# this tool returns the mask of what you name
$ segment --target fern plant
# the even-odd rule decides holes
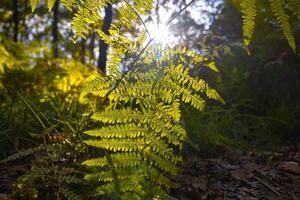
[[[117,8],[117,18],[111,26],[109,36],[100,30],[96,30],[101,39],[111,46],[109,58],[107,65],[108,69],[108,76],[94,75],[90,77],[81,96],[82,102],[92,102],[89,97],[98,99],[105,104],[104,108],[93,107],[94,111],[90,117],[99,123],[99,128],[86,131],[85,133],[90,139],[84,140],[86,144],[99,149],[99,157],[84,161],[83,164],[96,169],[93,173],[86,174],[85,179],[101,183],[96,190],[96,195],[108,196],[114,199],[162,199],[169,196],[163,191],[176,185],[167,177],[171,174],[178,174],[178,165],[182,160],[179,153],[187,137],[181,118],[180,106],[184,103],[192,105],[196,109],[200,111],[204,108],[206,98],[212,99],[223,102],[223,100],[214,89],[210,88],[204,80],[190,76],[188,66],[192,64],[201,63],[215,71],[218,71],[213,61],[185,48],[178,48],[163,52],[164,56],[155,60],[153,54],[155,47],[150,45],[154,38],[145,37],[148,33],[146,29],[142,30],[138,38],[134,40],[124,36],[121,31],[130,29],[140,22],[144,25],[141,16],[147,14],[153,6],[153,0],[135,0],[131,1],[123,1]],[[101,9],[109,4],[116,3],[111,0],[86,0],[78,2],[72,2],[74,15],[72,26],[74,34],[74,42],[79,37],[85,38],[93,29],[92,24],[102,20]],[[129,65],[121,61],[124,54],[135,55]],[[123,74],[120,65],[127,71]],[[48,3],[50,11],[52,3]],[[144,43],[148,38],[148,43]]]
[[[216,91],[210,88],[204,80],[191,77],[183,59],[178,59],[178,64],[169,64],[166,59],[160,61],[163,65],[156,62],[147,62],[147,55],[139,60],[143,65],[121,79],[114,74],[105,77],[101,76],[93,76],[86,86],[82,94],[84,96],[92,95],[108,102],[104,110],[98,110],[90,117],[101,124],[100,128],[84,132],[92,138],[84,142],[89,145],[103,150],[103,156],[82,162],[89,167],[100,167],[101,171],[85,175],[86,180],[96,180],[102,183],[97,189],[97,195],[104,195],[117,193],[119,198],[130,199],[143,199],[144,195],[148,196],[143,184],[150,184],[159,188],[168,188],[176,186],[168,179],[168,174],[178,174],[178,165],[182,159],[178,154],[179,150],[187,138],[181,119],[180,104],[186,103],[201,111],[205,104],[204,95],[214,100],[223,101]],[[173,56],[167,59],[174,59],[181,56],[194,56],[189,59],[195,62],[203,62],[196,54],[179,48],[173,51]],[[211,62],[208,66],[215,70],[215,66]],[[118,58],[110,56],[112,62]],[[162,196],[151,196],[157,198]],[[115,67],[114,71],[118,71]]]

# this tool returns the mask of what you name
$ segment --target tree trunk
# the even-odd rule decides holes
[[[91,64],[95,64],[95,53],[94,55],[95,43],[96,35],[94,31],[91,35],[89,49],[90,59],[89,63]]]
[[[100,40],[99,49],[98,67],[100,69],[105,73],[106,73],[106,67],[107,55],[108,45],[102,40]],[[105,9],[105,14],[104,21],[103,25],[102,30],[105,34],[109,35],[109,31],[108,31],[111,25],[112,21],[112,6],[110,3]]]
[[[52,50],[53,56],[54,58],[58,58],[59,54],[58,47],[58,39],[59,41],[58,34],[58,12],[59,4],[59,0],[56,0],[53,8],[53,13],[52,30],[53,43]]]
[[[81,44],[81,62],[85,64],[86,62],[85,56],[86,52],[86,48],[85,41],[82,37]]]
[[[19,29],[18,31],[19,25],[19,18],[18,14],[19,16],[18,9],[18,0],[13,0],[13,13],[14,29],[14,34],[13,38],[16,43],[18,40],[18,35]]]

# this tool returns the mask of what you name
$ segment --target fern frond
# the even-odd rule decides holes
[[[178,173],[178,169],[174,164],[163,158],[155,154],[150,151],[145,151],[146,157],[148,158],[146,158],[150,163],[164,171],[168,172],[172,174],[176,174]]]
[[[107,126],[103,127],[100,129],[98,129],[86,131],[84,133],[88,135],[93,136],[104,138],[120,138],[118,139],[125,138],[135,138],[146,135],[145,134],[146,130],[141,127],[140,127],[133,123],[129,123],[131,124],[120,124],[122,125],[117,124],[112,126]]]
[[[94,75],[90,75],[92,76],[88,77],[84,84],[83,88],[81,92],[80,98],[82,98],[89,94],[94,93],[92,92],[98,91],[105,90],[109,88],[109,82],[106,77],[101,75],[96,75],[96,74]],[[104,93],[103,97],[105,95]]]
[[[113,48],[109,55],[108,56],[107,66],[108,72],[108,76],[110,76],[112,78],[117,79],[117,78],[121,77],[120,64],[121,64],[122,56],[123,55],[114,48]]]
[[[189,88],[183,87],[170,80],[166,80],[164,83],[164,91],[171,91],[171,92],[167,94],[173,94],[173,98],[179,98],[185,103],[191,103],[192,106],[198,110],[203,110],[205,103],[205,101],[197,94],[193,94],[193,93]],[[171,98],[164,95],[163,98],[164,99]]]
[[[205,93],[208,98],[224,103],[224,101],[222,97],[218,94],[216,90],[210,88],[206,82],[204,80],[200,79],[194,78],[188,75],[189,74],[188,69],[185,69],[183,65],[179,64],[178,66],[170,66],[172,67],[166,69],[166,73],[170,75],[170,77],[167,77],[173,79],[175,82],[180,84],[181,88],[188,88],[195,91],[196,92],[200,92]],[[191,95],[187,94],[192,92],[185,91],[184,93],[187,100],[188,100],[193,97],[188,97]],[[195,95],[195,99],[193,103],[196,103],[197,106],[197,100],[200,100],[202,98],[199,96]],[[199,102],[199,109],[202,109],[201,103]],[[215,62],[211,62],[210,64],[210,65],[214,65],[216,64],[211,64]],[[216,67],[214,71],[218,71]],[[209,66],[213,68],[216,66]]]
[[[136,166],[136,165],[141,158],[140,155],[139,155],[135,153],[115,153],[110,155],[113,163],[116,167],[125,167]],[[96,158],[84,161],[82,164],[93,167],[102,167],[107,166],[109,165],[106,157],[98,157],[100,158]]]
[[[42,145],[36,147],[35,148],[31,148],[23,150],[21,150],[18,152],[2,160],[0,160],[0,164],[15,160],[20,158],[23,157],[30,155],[32,155],[34,153],[42,150],[46,148]]]
[[[114,139],[106,140],[108,139],[103,139],[101,140],[85,140],[84,142],[88,145],[104,149],[110,150],[115,152],[120,151],[126,152],[130,152],[138,150],[143,149],[144,141],[140,139]]]
[[[285,2],[285,0],[269,0],[270,2],[271,8],[282,29],[285,36],[288,41],[289,44],[294,51],[296,50],[296,46],[295,41],[291,28],[289,21],[289,17],[285,12],[284,8]]]
[[[167,188],[175,187],[176,185],[168,178],[166,176],[162,175],[160,171],[159,172],[156,168],[146,165],[142,165],[140,169],[141,171],[145,176],[147,178],[154,182],[156,182],[158,185],[162,185]]]
[[[72,13],[73,9],[73,8],[76,2],[76,0],[60,0],[61,4],[65,6],[67,10],[71,11]]]
[[[30,3],[32,12],[35,11],[35,10],[38,5],[40,1],[41,0],[30,0]]]
[[[130,123],[134,121],[140,116],[140,112],[137,110],[133,110],[129,108],[122,108],[124,109],[114,110],[110,110],[110,109],[95,113],[91,118],[96,121],[100,121],[104,123],[108,123],[112,124],[117,123]]]
[[[248,46],[250,42],[253,35],[255,24],[256,10],[257,12],[256,5],[256,0],[242,0],[240,4],[241,5],[241,9],[243,21],[243,29],[244,43],[247,47]]]
[[[107,159],[104,157],[100,157],[98,158],[90,159],[83,162],[81,163],[84,165],[86,165],[92,167],[103,167],[107,165],[108,165]]]
[[[137,182],[134,180],[128,179],[124,179],[126,180],[118,180],[120,186],[120,192],[124,192],[122,193],[137,191],[139,188],[141,191],[141,185]],[[102,185],[98,187],[97,186],[96,193],[97,195],[101,195],[110,194],[116,192],[116,188],[115,183],[111,182],[112,183],[107,183]],[[140,199],[137,197],[133,199]],[[131,199],[133,194],[130,195]]]
[[[95,173],[86,174],[84,178],[85,180],[92,181],[90,180],[105,182],[112,182],[114,179],[113,175],[111,170],[107,171],[103,171]],[[116,171],[117,176],[119,180],[122,180],[128,178],[134,174],[135,174],[137,170],[136,167],[127,167],[125,168],[117,168]]]
[[[137,15],[133,11],[131,7],[127,3],[123,3],[123,4],[118,10],[118,17],[121,24],[125,26],[125,27],[129,29],[131,28],[133,23],[131,22],[135,21],[135,22],[139,20]]]
[[[50,12],[54,6],[56,0],[47,0],[47,5],[49,13]]]

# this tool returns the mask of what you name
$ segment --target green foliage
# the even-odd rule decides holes
[[[152,194],[145,188],[149,184],[158,189],[174,187],[173,183],[167,178],[168,174],[178,174],[177,164],[182,160],[176,153],[186,139],[186,133],[182,126],[180,106],[183,102],[189,104],[199,111],[203,110],[206,101],[201,97],[206,95],[207,98],[224,102],[215,90],[210,88],[204,80],[190,76],[188,67],[184,67],[188,61],[195,63],[201,63],[209,61],[196,53],[185,48],[178,48],[165,53],[167,56],[160,61],[168,65],[154,62],[150,52],[144,57],[139,56],[144,52],[145,30],[141,31],[139,38],[132,40],[122,35],[121,28],[130,29],[140,20],[140,16],[150,11],[153,1],[137,1],[129,2],[125,1],[118,9],[118,16],[116,21],[109,30],[110,36],[97,29],[100,38],[112,47],[108,62],[108,76],[93,75],[82,92],[81,99],[89,101],[87,97],[91,95],[107,103],[103,109],[96,108],[96,112],[92,114],[92,119],[101,123],[102,127],[84,132],[94,138],[84,141],[89,145],[100,149],[104,156],[82,162],[89,167],[101,167],[100,172],[85,175],[87,180],[95,179],[102,183],[97,189],[97,195],[108,195],[112,197],[127,199],[143,199],[144,197],[161,198],[157,192]],[[76,12],[72,22],[75,40],[79,37],[85,38],[93,29],[91,25],[101,20],[100,8],[106,6],[111,1],[83,1]],[[122,57],[125,53],[137,56],[128,69],[128,73],[122,74],[119,65]],[[213,60],[204,65],[213,70],[218,71]],[[171,59],[176,60],[180,58],[177,63],[171,64]]]
[[[54,6],[56,0],[48,0],[47,3],[48,11],[50,12]],[[32,5],[32,7],[33,7],[33,6]],[[33,8],[33,10],[34,10],[34,9]]]
[[[203,96],[218,101],[223,101],[216,91],[210,88],[204,80],[190,76],[188,68],[184,66],[187,59],[182,58],[186,56],[193,62],[204,62],[197,53],[178,48],[170,51],[173,57],[167,57],[162,60],[163,65],[149,60],[150,50],[145,56],[140,58],[139,63],[145,63],[124,76],[116,68],[107,76],[92,76],[86,85],[82,93],[82,98],[91,95],[107,102],[106,107],[93,113],[91,118],[101,124],[101,128],[86,131],[85,133],[94,139],[84,140],[86,144],[100,149],[106,154],[100,157],[88,160],[82,163],[88,166],[101,168],[100,172],[89,174],[84,177],[88,180],[97,180],[102,183],[97,190],[99,195],[112,195],[116,192],[125,199],[129,192],[139,199],[143,197],[142,193],[147,191],[142,185],[146,183],[167,188],[175,186],[168,178],[168,174],[178,174],[177,166],[182,159],[175,153],[182,148],[183,143],[187,138],[185,130],[182,126],[180,106],[183,103],[189,104],[199,111],[203,110],[205,103]],[[113,50],[110,59],[113,63],[118,59]],[[174,60],[181,56],[176,65],[170,64],[168,60]],[[208,67],[216,70],[215,65],[210,62]],[[151,198],[161,198],[156,194]]]
[[[254,29],[255,24],[256,10],[256,4],[255,6],[256,0],[244,0],[242,1],[241,2],[241,6],[242,10],[241,11],[243,15],[243,28],[244,42],[246,46],[248,46],[252,37]]]
[[[1,164],[11,161],[18,159],[20,159],[22,157],[26,156],[31,155],[36,152],[43,150],[44,150],[44,146],[38,146],[36,147],[27,149],[18,151],[17,153],[10,156],[2,160],[0,160],[0,164]]]
[[[297,1],[287,0],[269,0],[269,5],[273,13],[281,27],[282,30],[291,48],[295,51],[296,49],[295,38],[294,38],[291,26],[289,20],[290,15],[288,14],[288,10],[290,10],[295,16],[299,17],[299,4]],[[256,0],[233,0],[234,3],[239,3],[242,14],[243,22],[243,29],[244,41],[245,45],[249,45],[250,42],[252,37],[255,25],[255,21],[258,10],[258,9],[262,9],[256,6]]]
[[[70,199],[75,199],[76,192],[75,188],[79,185],[84,190],[85,187],[82,178],[83,170],[78,170],[81,166],[79,163],[86,158],[86,148],[80,135],[87,126],[91,127],[92,124],[88,118],[82,116],[88,106],[80,101],[80,84],[93,71],[87,66],[72,60],[67,61],[62,59],[52,60],[41,59],[37,57],[35,48],[24,46],[10,41],[6,39],[1,45],[1,51],[5,52],[3,58],[3,63],[0,63],[0,83],[1,87],[0,94],[0,133],[1,137],[0,144],[0,165],[12,166],[16,165],[25,164],[26,173],[22,174],[14,174],[19,177],[11,191],[10,198],[15,199],[21,198],[28,199],[46,198],[51,199],[63,196]],[[0,178],[5,174],[0,174]],[[35,58],[35,62],[31,61]],[[78,193],[77,196],[82,197]]]
[[[33,11],[36,9],[39,3],[39,0],[30,0],[30,2],[32,10]],[[48,3],[48,5],[51,5],[52,0],[49,0]],[[51,10],[50,7],[49,10]]]
[[[270,2],[271,8],[279,23],[283,31],[285,36],[287,39],[289,44],[295,52],[296,46],[294,36],[293,36],[291,28],[289,21],[289,16],[284,12],[285,1],[279,0],[270,0]]]
[[[79,2],[72,0],[61,0],[62,5],[66,7],[70,11],[74,13],[74,16],[71,23],[74,35],[73,36],[74,42],[78,40],[79,37],[86,39],[87,36],[92,32],[94,32],[95,28],[93,25],[97,24],[103,20],[102,13],[103,9],[109,4],[117,3],[113,0],[84,0]],[[121,27],[125,27],[126,29],[130,29],[140,20],[140,16],[149,14],[150,11],[153,7],[154,0],[133,0],[131,1],[125,1],[121,3],[121,6],[118,6],[116,11],[117,15],[116,21],[111,25],[112,29],[110,31],[112,35],[115,35],[124,39],[124,36],[116,35],[119,31]],[[54,7],[55,0],[47,0],[47,4],[49,12]],[[103,33],[101,29],[96,29],[100,37],[107,42],[107,37],[105,33]],[[39,0],[31,0],[32,11],[34,11],[39,3]],[[119,40],[116,45],[124,45]]]

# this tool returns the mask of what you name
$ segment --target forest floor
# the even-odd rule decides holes
[[[246,154],[236,153],[221,156],[217,158],[211,158],[201,159],[197,158],[191,159],[185,163],[184,170],[181,175],[174,178],[181,184],[181,187],[171,192],[173,196],[180,200],[205,200],[209,199],[218,200],[270,200],[300,200],[300,144],[291,146],[283,146],[271,151],[264,151],[257,153],[250,152]]]
[[[170,194],[179,200],[206,200],[210,199],[215,200],[288,200],[300,200],[300,144],[296,145],[284,146],[271,151],[249,152],[245,154],[239,153],[235,153],[225,154],[219,157],[203,158],[199,156],[190,157],[184,164],[182,173],[172,178],[182,186],[171,191]],[[25,163],[18,165],[0,167],[0,188],[9,190],[13,182],[17,176],[25,172],[27,167]],[[0,200],[5,195],[0,189]]]

